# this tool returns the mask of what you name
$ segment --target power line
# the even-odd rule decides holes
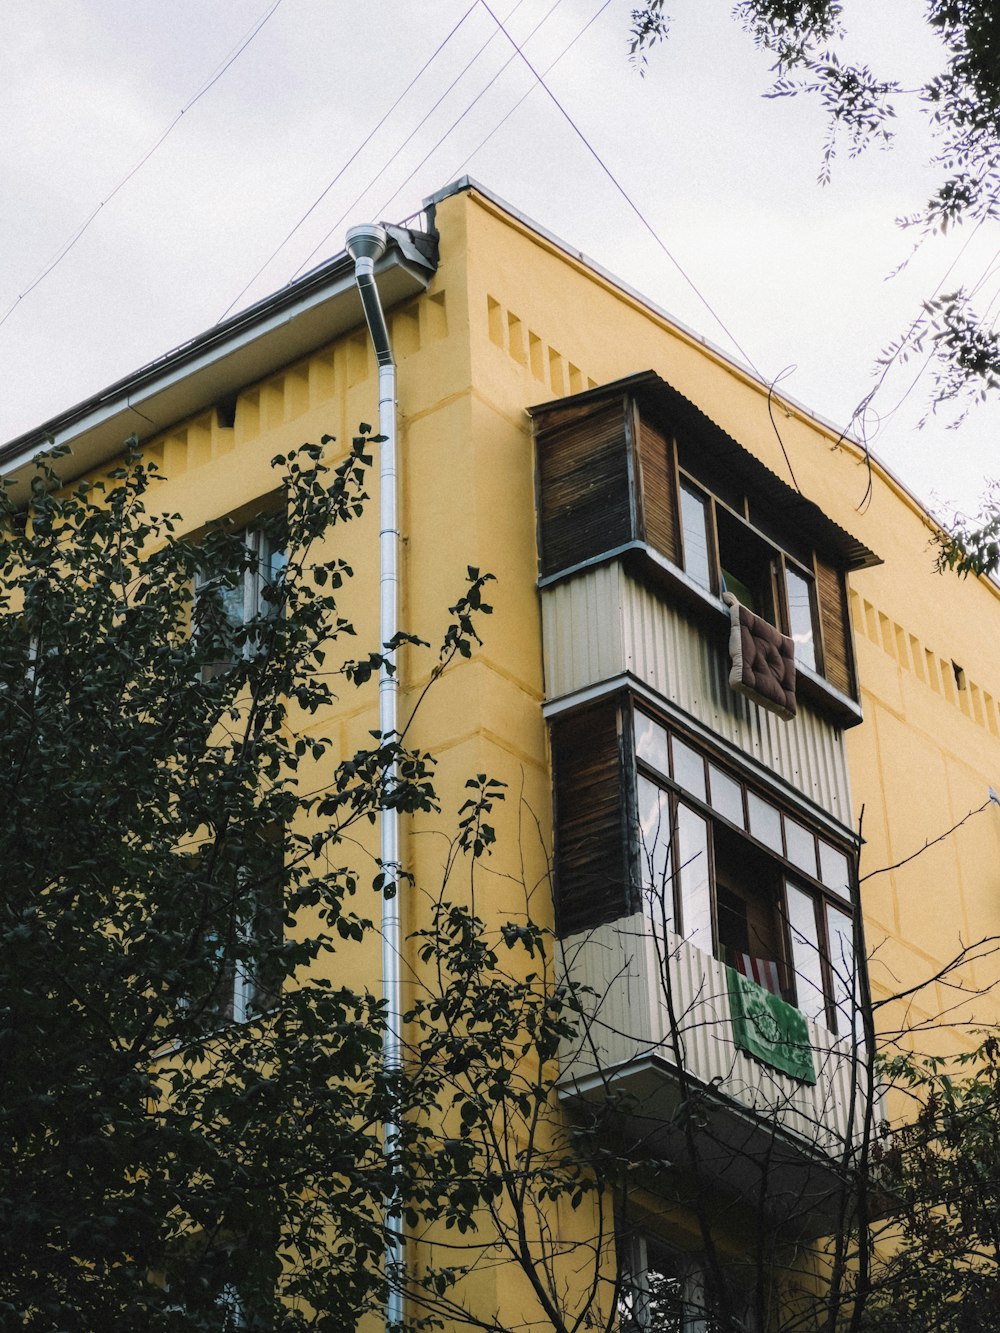
[[[461,175],[469,164],[535,90],[538,84],[532,84],[477,146],[463,160],[461,164],[448,175],[447,179],[455,179]],[[612,2],[612,0],[604,0],[599,8],[562,51],[544,70],[544,75],[548,75],[585,34]]]
[[[306,267],[317,253],[350,215],[370,188],[383,176],[392,164],[415,137],[438,108],[496,38],[495,32],[480,47],[380,170],[377,174],[352,201],[292,275],[292,280]],[[512,17],[526,0],[518,0],[507,17]],[[533,32],[545,21],[544,17]],[[555,4],[559,4],[562,0],[555,0]]]
[[[489,5],[486,0],[478,0],[523,61],[544,91],[658,247],[673,265],[677,271],[763,384],[767,381],[752,359],[670,250],[649,221],[555,95]]]
[[[217,321],[221,322],[238,303],[303,225],[392,115],[411,90],[452,39],[476,8],[477,0],[473,2],[439,45],[365,138],[358,146],[274,250],[222,313]]]
[[[252,26],[191,98],[180,110],[162,133],[61,247],[51,261],[15,299],[0,319],[0,328],[4,325],[21,301],[41,283],[62,261],[72,250],[89,228],[100,212],[124,187],[150,159],[183,118],[219,80],[249,45],[284,1],[274,0],[269,9]]]
[[[377,215],[385,215],[391,203],[405,188],[426,163],[438,150],[444,142],[473,109],[487,92],[518,56],[515,51],[504,63],[486,86],[471,101],[399,186],[387,202],[377,211]],[[563,0],[555,0],[543,17],[527,35],[525,42],[531,40],[548,20]]]

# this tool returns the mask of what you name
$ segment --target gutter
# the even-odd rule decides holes
[[[298,360],[357,325],[354,268],[350,255],[341,252],[283,289],[190,340],[31,431],[0,445],[0,474],[14,481],[13,498],[26,498],[36,458],[53,445],[67,445],[71,453],[57,462],[56,472],[66,483],[120,456],[125,440],[133,434],[142,442],[201,412],[222,407],[242,390]],[[436,236],[402,227],[386,227],[386,249],[377,266],[387,304],[412,299],[426,288],[437,268]]]

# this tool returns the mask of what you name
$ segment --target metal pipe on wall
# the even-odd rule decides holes
[[[379,727],[383,743],[398,737],[398,674],[395,670],[395,650],[385,648],[399,632],[398,520],[397,515],[396,367],[373,268],[387,246],[386,231],[375,223],[352,228],[347,235],[347,250],[355,264],[355,276],[378,365],[380,456],[379,475],[380,643],[384,658],[378,681]],[[396,884],[396,893],[382,895],[381,929],[382,937],[383,994],[386,1005],[386,1026],[383,1038],[383,1068],[390,1077],[402,1071],[400,968],[401,932],[398,885],[399,857],[399,812],[391,806],[380,813],[380,863],[385,882]],[[401,1281],[405,1261],[397,1194],[386,1199],[387,1224],[384,1269],[387,1281],[386,1329],[399,1328],[403,1319],[403,1295]],[[385,1157],[392,1163],[397,1151],[400,1127],[395,1115],[388,1116],[382,1129]],[[398,780],[398,767],[393,763],[386,774],[387,792]]]

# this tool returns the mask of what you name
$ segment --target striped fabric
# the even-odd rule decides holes
[[[777,962],[742,953],[733,953],[733,965],[738,972],[755,982],[774,995],[781,996],[781,990]]]

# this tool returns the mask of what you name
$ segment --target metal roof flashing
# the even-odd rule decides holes
[[[69,451],[54,467],[63,481],[70,481],[117,456],[130,435],[145,440],[217,404],[365,322],[356,291],[353,262],[344,250],[294,282],[180,346],[36,428],[0,445],[0,474],[13,483],[12,494],[16,501],[27,495],[35,459],[54,445],[67,446]],[[426,289],[437,267],[437,236],[386,224],[390,244],[375,269],[386,309],[412,298]]]

